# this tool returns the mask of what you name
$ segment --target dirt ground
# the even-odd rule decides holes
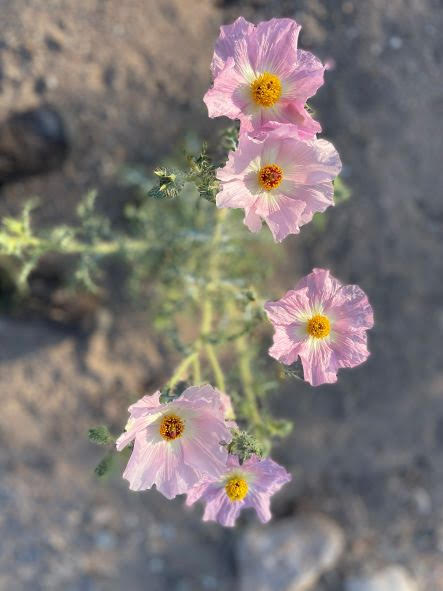
[[[207,118],[201,98],[209,82],[209,64],[218,26],[241,15],[254,21],[275,16],[292,16],[304,26],[300,44],[336,64],[315,101],[326,134],[339,148],[353,199],[328,214],[327,230],[320,234],[306,228],[287,248],[295,279],[315,266],[330,267],[336,277],[360,284],[369,295],[376,312],[376,326],[371,335],[372,356],[365,366],[341,374],[338,385],[314,389],[289,382],[275,397],[276,411],[296,417],[294,434],[276,453],[292,470],[294,479],[274,505],[278,518],[313,509],[328,514],[345,529],[348,550],[338,568],[321,581],[316,591],[339,591],[347,574],[395,562],[405,565],[425,591],[443,591],[443,379],[441,338],[443,327],[443,223],[442,128],[443,6],[439,0],[342,1],[334,0],[202,1],[178,0],[3,0],[0,18],[0,116],[47,102],[58,106],[68,124],[73,151],[62,171],[4,188],[0,196],[0,214],[16,213],[31,194],[41,197],[40,223],[68,218],[85,189],[98,186],[104,206],[115,212],[124,197],[113,181],[120,166],[127,161],[158,162],[188,129],[210,135],[216,125]],[[183,511],[181,499],[170,503],[156,494],[133,495],[119,478],[101,484],[91,473],[101,453],[84,439],[87,428],[101,421],[119,426],[129,398],[165,371],[145,318],[132,308],[125,317],[114,313],[112,300],[98,314],[96,329],[87,333],[40,319],[0,317],[0,468],[0,589],[90,591],[133,589],[192,591],[232,589],[237,583],[236,545],[239,533],[200,523],[196,512]]]

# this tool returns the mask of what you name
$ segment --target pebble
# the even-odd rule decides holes
[[[404,568],[396,565],[393,565],[371,575],[351,578],[346,581],[345,587],[345,591],[419,591],[415,582]]]
[[[321,515],[309,515],[274,523],[266,527],[253,527],[242,537],[239,548],[240,591],[307,591],[314,586],[323,573],[336,565],[343,551],[344,545],[344,536],[340,527],[330,519]]]

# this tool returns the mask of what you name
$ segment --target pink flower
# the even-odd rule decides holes
[[[209,385],[189,387],[176,400],[162,405],[159,400],[160,392],[144,397],[129,407],[130,417],[125,432],[117,439],[116,446],[119,452],[133,440],[134,447],[123,477],[129,481],[129,488],[136,491],[149,489],[155,484],[157,489],[169,499],[186,492],[204,475],[217,474],[226,465],[227,451],[220,445],[221,441],[230,442],[231,435],[225,423],[219,393]]]
[[[255,509],[261,522],[265,523],[271,519],[270,502],[270,497],[292,478],[286,470],[271,459],[261,459],[255,455],[240,465],[237,456],[229,455],[225,469],[216,477],[206,476],[188,492],[186,504],[190,506],[198,500],[203,500],[206,504],[203,518],[204,522],[210,520],[216,521],[225,526],[234,526],[237,519],[242,509],[250,507]]]
[[[289,290],[281,300],[265,303],[265,309],[275,329],[274,342],[268,353],[273,357],[286,365],[294,363],[299,356],[303,366],[305,380],[314,386],[337,381],[337,370],[342,367],[354,367],[364,362],[369,356],[366,331],[373,327],[373,311],[365,293],[357,285],[343,285],[329,274],[328,270],[314,269],[312,273],[300,280],[294,290]]]
[[[215,48],[211,69],[214,77],[213,87],[207,92],[204,98],[210,117],[226,116],[232,119],[240,119],[243,131],[260,129],[272,122],[295,124],[304,138],[311,138],[321,130],[321,126],[313,120],[304,107],[308,98],[314,95],[323,82],[324,67],[314,55],[306,51],[297,49],[298,36],[301,28],[293,19],[274,19],[254,25],[240,17],[231,25],[221,27],[220,35]]]
[[[244,222],[252,232],[260,231],[263,220],[267,223],[276,241],[280,242],[289,234],[298,233],[300,226],[310,221],[315,212],[323,212],[328,206],[333,205],[333,180],[341,170],[341,162],[338,154],[332,144],[324,140],[303,141],[297,138],[292,125],[280,125],[279,127],[252,138],[249,134],[241,134],[237,151],[231,152],[225,167],[217,171],[217,177],[221,182],[221,189],[216,198],[216,205],[221,208],[243,208],[245,212]]]

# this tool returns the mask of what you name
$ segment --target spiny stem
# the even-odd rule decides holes
[[[255,426],[259,425],[262,421],[258,407],[254,389],[254,381],[251,369],[251,353],[249,349],[247,341],[244,335],[240,335],[234,342],[234,345],[237,355],[240,378],[243,392],[248,403],[246,407],[250,419],[253,425]],[[236,310],[232,300],[227,300],[226,305],[229,315],[233,318],[236,314]]]
[[[183,359],[176,369],[174,373],[168,383],[168,387],[172,388],[178,383],[185,372],[190,365],[193,364],[195,359],[198,358],[199,352],[198,350],[193,352]]]
[[[213,345],[209,343],[205,345],[205,351],[212,368],[213,373],[215,378],[217,387],[220,391],[225,392],[226,390],[226,386],[223,371],[216,355]]]
[[[200,359],[198,354],[193,361],[193,380],[195,384],[197,384],[201,383],[202,379],[201,378],[201,372]]]

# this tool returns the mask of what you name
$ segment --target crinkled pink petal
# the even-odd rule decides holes
[[[223,71],[215,78],[213,86],[206,93],[203,99],[207,107],[209,117],[225,116],[234,119],[238,118],[247,104],[244,94],[244,80],[236,70],[233,59],[229,58]]]
[[[289,87],[286,97],[292,99],[300,101],[304,103],[308,98],[313,96],[324,83],[324,73],[325,67],[318,58],[308,51],[297,50],[297,67],[286,77],[286,81]]]
[[[356,285],[345,285],[335,292],[326,310],[330,312],[334,319],[335,330],[342,332],[346,331],[367,330],[372,328],[374,323],[373,311],[366,295],[360,287]]]
[[[289,72],[288,67],[297,61],[297,48],[298,38],[301,27],[294,20],[286,18],[277,19],[277,18],[259,23],[255,29],[249,36],[249,54],[252,67],[258,74],[267,71],[280,75],[288,75]]]
[[[220,27],[220,35],[216,43],[213,59],[211,65],[211,70],[214,77],[222,70],[223,70],[229,57],[234,57],[236,53],[238,45],[242,43],[254,29],[254,25],[246,20],[242,17],[238,17],[231,25],[227,25]]]
[[[184,444],[179,441],[168,443],[164,446],[163,460],[157,473],[155,482],[157,490],[170,500],[179,494],[184,494],[198,481],[200,474],[196,469],[185,462],[184,457]]]
[[[160,405],[160,391],[156,391],[153,395],[147,395],[143,396],[140,400],[133,404],[128,408],[131,417],[136,418],[143,416],[150,412],[154,409]]]
[[[134,448],[122,477],[129,481],[129,488],[135,491],[146,490],[152,487],[156,480],[157,475],[164,460],[165,446],[160,442],[154,443],[146,440],[146,438],[137,438],[134,443]]]
[[[295,234],[299,233],[302,222],[302,214],[305,208],[305,203],[301,201],[287,197],[281,194],[276,201],[278,207],[268,213],[264,218],[273,235],[275,241],[280,242],[290,234]]]
[[[336,367],[331,367],[331,362],[332,350],[328,342],[310,337],[301,348],[299,355],[303,366],[304,379],[309,382],[312,386],[317,386],[324,383],[332,383],[337,382]]]
[[[146,431],[149,426],[158,419],[156,414],[151,414],[140,418],[136,420],[130,420],[131,424],[127,431],[123,432],[116,441],[116,447],[117,451],[121,451],[130,443],[135,439],[138,433]]]
[[[245,208],[252,205],[256,198],[252,196],[249,192],[245,191],[245,186],[242,180],[239,179],[221,184],[221,190],[216,197],[216,205],[220,208]]]
[[[338,175],[341,169],[341,161],[337,151],[331,143],[323,139],[307,141],[299,141],[295,138],[279,136],[287,140],[282,143],[282,149],[279,157],[284,161],[289,163],[285,168],[284,180],[293,182],[295,186],[306,185],[316,185],[323,182],[330,181]],[[287,128],[289,134],[291,128]]]
[[[271,322],[275,325],[289,326],[295,322],[299,322],[309,314],[310,306],[307,289],[301,289],[297,290],[291,290],[286,293],[284,297],[277,301],[269,301],[265,303],[264,308]]]
[[[353,332],[346,334],[341,334],[336,332],[330,344],[334,357],[337,368],[344,367],[352,368],[366,361],[370,354],[367,347],[367,337],[366,332]]]
[[[273,344],[269,349],[269,355],[284,364],[289,365],[295,362],[300,352],[303,342],[304,341],[294,342],[290,335],[287,327],[282,327],[276,326],[273,338]]]
[[[270,503],[270,495],[258,493],[254,491],[249,494],[244,501],[244,508],[253,508],[256,512],[259,519],[262,523],[267,523],[272,517]]]
[[[211,475],[217,475],[223,468],[226,463],[227,455],[226,449],[219,443],[224,442],[228,443],[232,437],[228,430],[224,421],[216,420],[212,420],[207,414],[193,420],[193,426],[194,432],[191,438],[183,439],[182,445],[184,453],[184,459],[185,463],[193,467],[201,473]]]
[[[340,282],[330,274],[329,270],[314,268],[312,272],[300,280],[297,284],[295,290],[307,288],[307,296],[312,306],[316,307],[320,306],[325,309],[328,309],[335,296],[342,286]]]
[[[245,214],[244,223],[250,231],[255,233],[261,230],[262,224],[262,219],[255,213],[254,208],[254,204],[249,208],[245,208]]]

